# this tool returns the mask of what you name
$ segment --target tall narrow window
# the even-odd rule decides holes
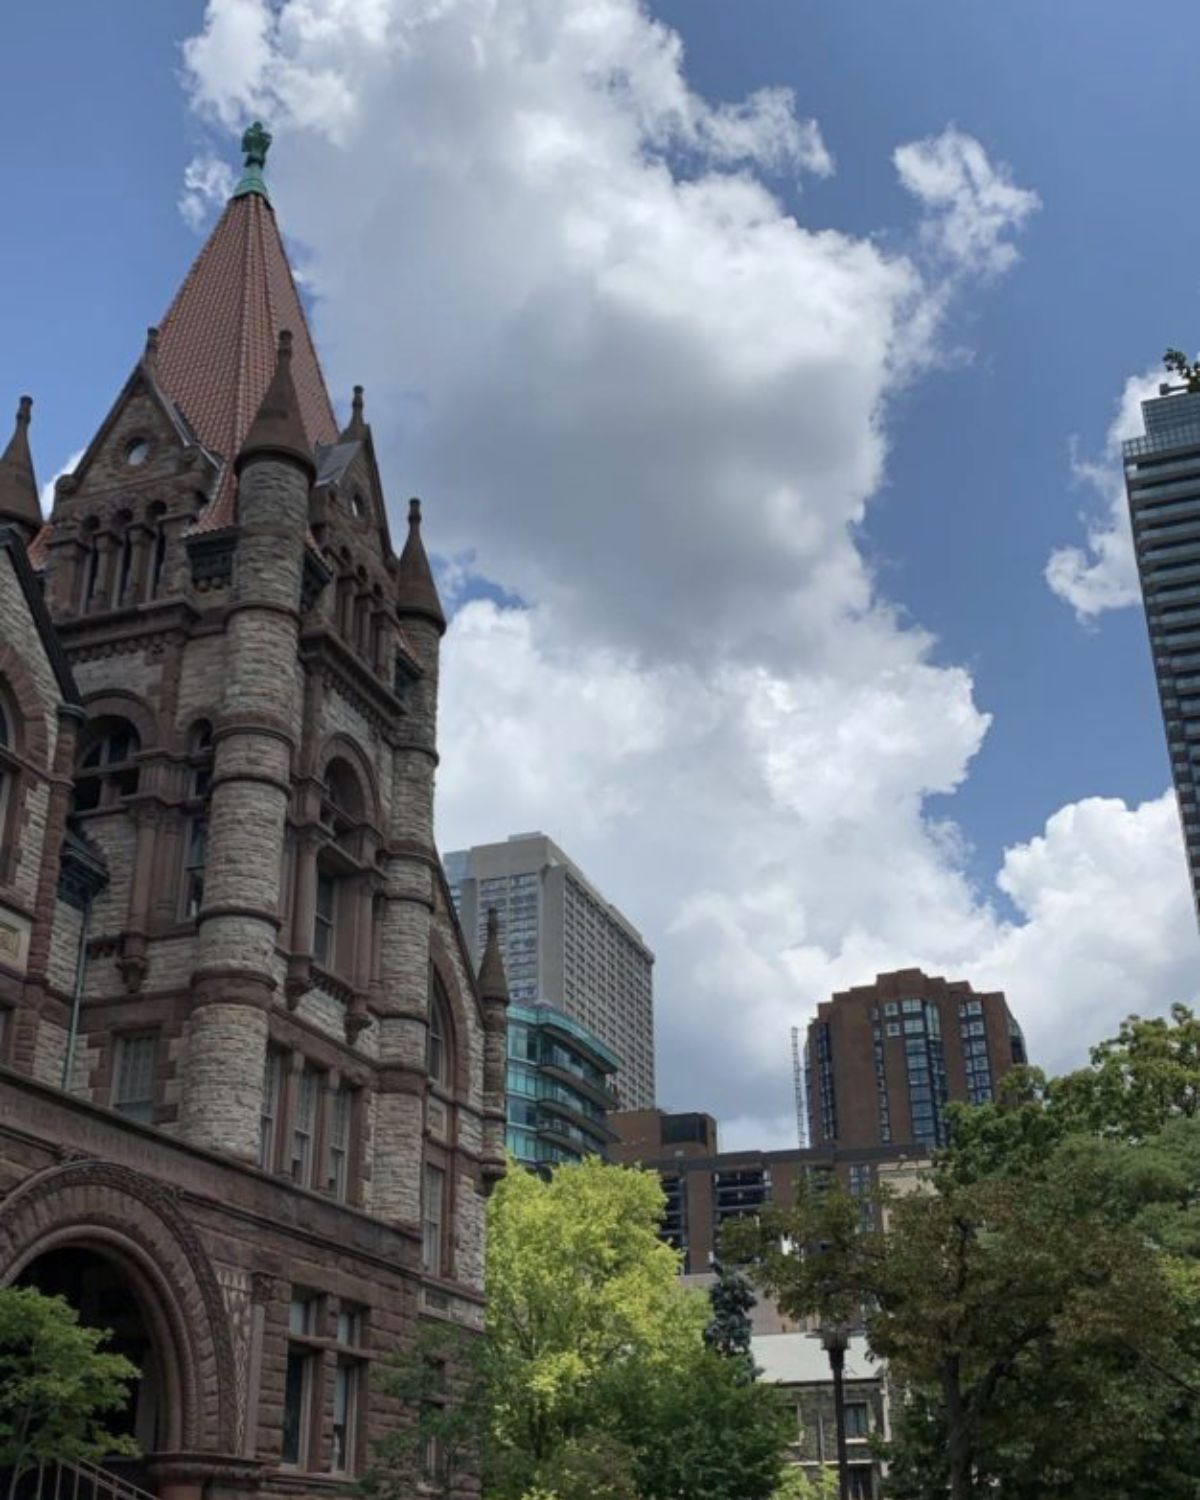
[[[159,595],[163,580],[163,574],[166,555],[166,533],[164,527],[165,506],[158,502],[150,508],[150,518],[152,533],[150,560],[150,572],[148,597],[155,598]]]
[[[332,1195],[339,1201],[346,1201],[349,1187],[349,1153],[353,1100],[353,1091],[343,1084],[332,1095],[329,1137],[329,1185]]]
[[[147,1124],[152,1123],[154,1104],[154,1076],[157,1038],[154,1032],[117,1037],[115,1042],[112,1096],[113,1108],[127,1117]]]
[[[319,1079],[316,1070],[305,1066],[295,1079],[297,1087],[293,1121],[290,1175],[295,1184],[306,1187],[312,1185],[313,1142],[315,1129]]]
[[[127,602],[131,587],[133,552],[132,536],[127,523],[121,533],[116,599],[117,606]]]
[[[336,883],[332,876],[319,871],[318,876],[314,918],[313,947],[314,959],[327,968],[331,963],[334,951],[334,933],[336,894]]]
[[[83,568],[83,582],[81,594],[81,607],[86,608],[94,598],[97,588],[100,558],[96,528],[96,523],[93,518],[85,525],[85,533],[88,547]]]
[[[447,1398],[446,1364],[442,1359],[426,1358],[422,1362],[424,1367],[423,1394],[421,1404],[428,1415],[436,1415],[445,1409]],[[441,1434],[435,1430],[426,1439],[422,1456],[423,1476],[427,1483],[441,1487],[449,1480],[447,1455]]]
[[[262,1170],[275,1171],[277,1156],[276,1146],[282,1085],[282,1053],[269,1048],[266,1059],[260,1120],[260,1139],[259,1164]]]
[[[198,915],[203,901],[204,879],[208,848],[208,819],[201,814],[190,819],[188,826],[184,875],[183,916],[191,919]]]
[[[0,839],[2,839],[6,827],[8,806],[11,788],[14,783],[14,773],[6,763],[6,753],[12,750],[12,731],[10,727],[9,719],[2,702],[0,702]]]
[[[288,1466],[308,1468],[311,1443],[311,1417],[317,1357],[303,1346],[289,1345],[286,1362],[281,1463]]]
[[[424,1168],[423,1181],[423,1266],[428,1273],[441,1276],[444,1266],[444,1227],[446,1174],[443,1169],[427,1163]]]
[[[429,1005],[430,1009],[427,1036],[427,1070],[431,1081],[446,1084],[449,1080],[449,1038],[445,1003],[440,993],[440,987],[435,978],[430,985]]]
[[[335,1369],[331,1467],[334,1473],[347,1474],[353,1472],[356,1435],[359,1385],[361,1366],[358,1360],[338,1355]]]
[[[193,724],[189,733],[187,745],[188,756],[186,789],[189,815],[184,838],[184,863],[179,913],[186,919],[198,916],[203,900],[205,871],[208,853],[208,797],[211,785],[214,750],[211,722],[202,718]]]

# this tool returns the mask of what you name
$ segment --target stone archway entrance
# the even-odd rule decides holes
[[[124,1412],[111,1414],[106,1425],[115,1434],[132,1436],[145,1457],[177,1447],[181,1426],[178,1409],[177,1355],[170,1343],[170,1330],[153,1294],[137,1272],[103,1247],[94,1247],[85,1240],[50,1249],[25,1266],[16,1283],[62,1297],[75,1308],[83,1325],[111,1331],[105,1348],[128,1358],[141,1371],[138,1380],[131,1385],[129,1402]]]
[[[87,1159],[54,1166],[29,1178],[0,1202],[0,1283],[23,1282],[62,1292],[87,1322],[110,1328],[131,1346],[126,1352],[145,1370],[127,1418],[144,1454],[161,1456],[149,1467],[162,1477],[166,1459],[226,1463],[241,1452],[242,1412],[229,1318],[220,1287],[199,1236],[171,1193],[145,1175],[113,1163]]]

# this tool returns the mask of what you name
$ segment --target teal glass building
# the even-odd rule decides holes
[[[537,1170],[603,1153],[616,1136],[605,1121],[606,1113],[619,1107],[615,1088],[618,1060],[614,1053],[579,1023],[543,1001],[527,1005],[510,1004],[508,1011],[508,1049],[506,1093],[508,1151],[521,1163]]]

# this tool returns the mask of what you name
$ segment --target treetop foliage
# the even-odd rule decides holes
[[[113,1437],[104,1420],[123,1409],[128,1401],[130,1384],[139,1371],[125,1356],[102,1349],[109,1332],[81,1325],[75,1310],[61,1297],[49,1297],[30,1287],[0,1287],[0,1468],[12,1469],[14,1482],[25,1469],[40,1462],[71,1461],[138,1452],[135,1444],[127,1437]]]

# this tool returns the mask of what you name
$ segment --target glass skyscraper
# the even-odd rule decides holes
[[[508,1012],[508,1055],[506,1085],[507,1149],[524,1165],[543,1168],[601,1153],[617,1137],[604,1118],[617,1104],[612,1084],[619,1060],[583,1027],[548,1004],[510,1004]]]
[[[1142,403],[1145,435],[1123,443],[1125,477],[1137,562],[1173,776],[1181,818],[1194,899],[1200,911],[1200,811],[1197,804],[1197,784],[1200,779],[1200,391],[1163,386],[1159,397]]]
[[[444,864],[452,898],[467,941],[477,961],[485,943],[488,910],[495,909],[510,996],[515,1005],[547,1002],[581,1025],[618,1059],[618,1086],[622,1108],[648,1108],[654,1104],[653,954],[631,922],[599,893],[574,862],[545,834],[532,833],[445,854]]]

